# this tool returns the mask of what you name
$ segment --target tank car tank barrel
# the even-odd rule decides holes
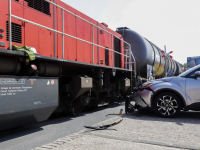
[[[162,53],[160,48],[157,47],[157,46],[147,39],[143,37],[134,31],[126,27],[121,27],[123,28],[119,28],[115,31],[122,35],[122,38],[129,43],[130,43],[131,47],[131,50],[134,56],[138,59],[139,63],[137,63],[136,67],[133,68],[137,68],[137,73],[140,69],[140,75],[141,77],[151,79],[151,77],[160,78],[166,76],[173,76],[176,68],[175,64],[173,59],[167,56],[164,58],[161,56],[165,53]],[[155,75],[153,75],[154,73],[154,67],[155,69]]]

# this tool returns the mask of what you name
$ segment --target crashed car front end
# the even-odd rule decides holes
[[[153,94],[153,92],[149,90],[145,89],[135,94],[134,99],[133,99],[135,102],[136,103],[142,107],[151,107],[151,98]]]
[[[142,87],[140,88],[138,88],[136,89],[133,101],[139,105],[144,108],[145,107],[151,107],[151,103],[152,97],[154,93],[152,86],[153,86],[157,85],[161,83],[170,81],[170,80],[174,78],[162,78],[164,79],[160,79],[156,80],[143,83]]]

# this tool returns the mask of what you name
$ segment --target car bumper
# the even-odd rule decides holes
[[[142,107],[148,107],[146,106],[151,107],[151,98],[153,94],[153,92],[145,89],[145,90],[139,92],[135,94],[134,99],[135,102]]]

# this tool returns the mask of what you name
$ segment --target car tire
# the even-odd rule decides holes
[[[179,97],[175,94],[171,92],[163,92],[159,94],[155,97],[155,98],[153,102],[153,107],[155,111],[158,115],[162,117],[169,118],[174,117],[178,115],[180,111],[182,106],[181,107],[181,102]]]

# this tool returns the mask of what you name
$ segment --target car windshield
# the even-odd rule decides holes
[[[198,65],[194,67],[189,69],[189,70],[186,71],[179,75],[179,77],[185,77],[186,76],[193,71],[199,68],[200,66],[200,65]]]

